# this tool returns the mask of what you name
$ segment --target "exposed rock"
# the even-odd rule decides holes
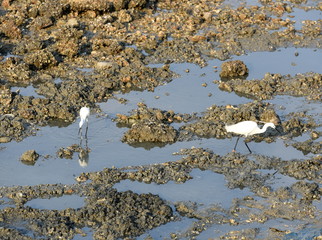
[[[176,139],[177,135],[177,131],[172,127],[166,124],[162,123],[158,123],[147,121],[142,121],[132,125],[131,129],[125,133],[122,139],[122,141],[129,143],[155,142],[160,142],[164,143],[169,142],[174,142]]]
[[[9,106],[12,101],[13,97],[13,95],[9,87],[5,85],[1,85],[0,88],[0,104],[2,107]]]
[[[248,72],[248,68],[247,67],[243,62],[239,60],[234,60],[236,61],[232,61],[224,62],[221,66],[220,78],[232,78],[237,77],[235,78],[243,77],[247,76]]]
[[[283,77],[281,74],[271,74],[267,73],[269,74],[265,74],[264,78],[259,80],[250,80],[232,79],[226,82],[214,81],[219,84],[219,88],[226,91],[231,92],[233,91],[239,94],[242,94],[251,98],[260,99],[270,99],[276,95],[281,95],[290,94],[296,96],[307,96],[308,99],[313,100],[322,100],[322,92],[320,87],[322,80],[322,74],[314,73],[298,74],[292,77],[288,75]]]
[[[31,77],[32,73],[28,65],[19,58],[13,57],[8,57],[4,62],[0,62],[0,76],[3,78],[9,80],[7,81],[23,84],[29,83],[31,81]]]
[[[25,152],[21,155],[20,160],[27,163],[34,164],[37,160],[39,156],[39,154],[34,150],[29,150]]]
[[[4,33],[7,37],[14,39],[18,39],[22,38],[22,34],[20,29],[16,26],[15,22],[11,20],[9,20],[2,22],[0,25],[0,32]]]
[[[11,141],[11,138],[9,137],[0,137],[0,143],[6,143]]]
[[[75,11],[85,11],[89,10],[104,11],[111,11],[113,6],[113,1],[109,0],[69,0],[65,1],[69,4],[70,4],[71,9]]]
[[[47,50],[39,50],[25,55],[24,60],[26,63],[38,69],[44,69],[48,67],[54,66],[58,63],[57,62],[53,54]]]
[[[75,11],[99,11],[110,12],[114,10],[118,10],[130,8],[141,8],[145,6],[148,2],[148,0],[141,0],[137,1],[131,0],[82,0],[66,0],[67,3],[70,4],[71,9]]]

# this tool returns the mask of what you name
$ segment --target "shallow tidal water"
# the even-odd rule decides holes
[[[0,156],[2,167],[0,177],[1,186],[26,185],[31,185],[49,183],[60,183],[67,184],[74,183],[74,177],[84,171],[98,171],[106,167],[121,167],[142,165],[172,161],[179,158],[171,154],[183,148],[200,147],[212,149],[216,154],[224,155],[231,151],[236,138],[223,140],[213,139],[202,139],[186,142],[178,142],[160,147],[133,147],[120,141],[127,128],[118,128],[113,120],[118,113],[125,114],[136,108],[138,102],[144,102],[148,107],[159,108],[163,110],[173,110],[178,113],[201,113],[214,104],[219,105],[233,104],[232,105],[247,103],[253,101],[235,94],[222,91],[211,81],[220,79],[219,73],[214,71],[214,66],[218,66],[219,71],[221,62],[217,60],[212,60],[207,67],[201,68],[193,64],[172,64],[171,69],[182,76],[165,85],[156,88],[154,92],[145,91],[141,92],[136,91],[116,96],[129,100],[124,105],[113,99],[99,105],[106,116],[92,114],[89,119],[89,127],[87,144],[90,149],[88,166],[84,168],[79,166],[77,153],[74,154],[73,159],[62,159],[57,157],[56,153],[60,147],[65,147],[75,144],[79,144],[81,140],[77,134],[79,120],[65,127],[54,126],[50,127],[41,127],[35,136],[29,137],[20,142],[12,142],[1,145]],[[310,72],[321,72],[322,51],[318,50],[290,48],[292,49],[281,49],[275,52],[263,53],[257,52],[234,58],[242,60],[249,68],[249,75],[246,79],[261,79],[267,71],[271,73],[292,74]],[[307,111],[311,114],[321,114],[320,103],[310,102],[302,97],[278,96],[273,99],[266,101],[275,104],[277,113],[281,116],[293,111]],[[304,154],[290,146],[285,146],[282,139],[277,138],[275,142],[269,144],[264,142],[258,143],[253,142],[249,143],[254,153],[280,157],[285,160],[296,158],[300,159],[310,157]],[[19,161],[20,154],[30,149],[35,149],[41,156],[34,166],[26,165]],[[31,86],[24,89],[20,87],[22,95],[35,94]],[[241,143],[238,150],[243,153],[247,153],[246,147]],[[299,56],[295,57],[294,52],[299,52]],[[283,56],[283,61],[276,63]],[[201,84],[207,83],[206,87]],[[86,144],[84,139],[82,145]],[[296,61],[296,65],[291,64]]]
[[[181,157],[172,154],[183,148],[199,147],[211,149],[215,154],[224,155],[231,151],[236,139],[202,139],[159,146],[134,147],[120,141],[127,128],[119,128],[113,120],[117,114],[128,114],[132,109],[136,109],[138,102],[143,102],[149,107],[159,108],[163,110],[173,110],[178,113],[201,113],[213,104],[220,105],[230,104],[234,105],[246,103],[253,100],[235,94],[221,91],[213,81],[220,80],[219,75],[221,60],[211,60],[206,67],[202,68],[193,64],[171,64],[170,69],[181,75],[171,82],[157,88],[152,92],[145,91],[141,92],[135,91],[125,94],[119,93],[116,97],[128,99],[125,104],[112,99],[105,103],[99,104],[104,114],[92,114],[89,119],[88,141],[83,140],[82,145],[86,144],[91,149],[88,162],[86,167],[80,166],[77,153],[70,159],[59,158],[56,154],[59,148],[81,143],[77,133],[79,120],[67,126],[41,127],[35,136],[29,137],[20,142],[13,142],[1,144],[0,157],[0,186],[29,185],[52,183],[72,184],[76,183],[75,178],[82,172],[100,171],[104,168],[146,165],[177,160]],[[249,189],[228,189],[224,177],[219,174],[209,171],[192,170],[193,179],[183,184],[179,184],[172,182],[162,185],[123,181],[113,186],[119,191],[131,190],[138,193],[151,193],[156,194],[171,204],[177,201],[193,201],[204,206],[219,205],[224,208],[229,208],[232,199],[252,195]],[[322,73],[322,50],[286,48],[271,52],[257,52],[235,57],[231,60],[242,60],[249,67],[249,75],[246,79],[261,79],[267,72],[294,75],[298,73],[315,72]],[[278,96],[266,102],[274,104],[277,114],[284,116],[290,112],[305,111],[316,116],[317,121],[322,112],[319,102],[307,101],[304,97]],[[285,160],[310,158],[313,154],[305,154],[290,146],[286,145],[284,139],[278,137],[274,143],[260,143],[250,142],[249,147],[257,154],[279,157]],[[54,205],[55,209],[76,208],[81,206],[83,199],[67,198],[63,199],[38,199],[27,202],[28,206],[43,209]],[[142,239],[149,235],[157,239],[168,236],[172,232],[181,231],[193,223],[193,219],[183,218],[178,222],[172,222],[154,229],[143,235],[138,239]],[[33,148],[41,155],[34,166],[23,164],[19,159],[22,153]],[[231,229],[228,225],[211,227],[196,238],[201,239],[218,236]],[[277,187],[291,185],[295,179],[276,174],[272,185]],[[268,221],[265,226],[280,226],[284,224],[297,224],[282,220]],[[37,95],[33,86],[20,89],[22,95]],[[244,154],[248,152],[244,144],[239,144],[238,151]],[[309,138],[309,134],[298,137],[303,141]],[[321,212],[321,202],[316,203]],[[83,239],[78,236],[74,239]]]

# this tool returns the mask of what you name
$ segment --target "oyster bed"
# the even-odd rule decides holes
[[[7,239],[156,239],[285,239],[306,237],[313,239],[321,239],[321,202],[322,164],[321,120],[322,78],[321,69],[297,73],[266,73],[256,79],[248,79],[257,70],[237,58],[257,52],[271,53],[280,49],[294,48],[296,57],[302,54],[300,49],[311,49],[320,53],[322,44],[322,20],[303,19],[299,24],[297,13],[301,11],[321,16],[322,4],[318,1],[276,1],[241,2],[238,6],[230,5],[228,1],[174,1],[34,0],[2,0],[0,11],[0,158],[3,165],[0,192],[0,239]],[[151,193],[137,190],[130,184],[128,190],[121,184],[140,183],[152,186],[167,186],[173,182],[183,187],[196,178],[196,169],[209,176],[223,176],[225,181],[218,193],[228,188],[235,198],[227,200],[206,199],[209,204],[203,204],[203,195],[197,201],[181,200],[173,201],[162,192]],[[225,131],[225,125],[244,120],[275,123],[279,132],[270,129],[264,133],[247,138],[256,153],[248,154],[240,143],[237,153],[231,153],[233,135]],[[32,200],[62,198],[68,196],[79,196],[83,205],[54,209],[32,205]],[[79,109],[85,105],[91,108],[89,139],[77,138],[77,121]],[[186,78],[192,78],[208,93],[197,101],[179,96],[179,90],[187,88],[192,96],[199,94],[199,89],[190,87]],[[139,101],[132,95],[144,96],[148,93],[155,93],[153,98],[161,107],[150,106],[146,101]],[[180,106],[192,106],[199,102],[213,102],[197,112],[181,110]],[[174,110],[164,100],[171,94],[179,108]],[[174,88],[173,92],[156,95],[163,87]],[[179,80],[186,80],[179,88],[173,85]],[[209,184],[198,187],[207,191],[211,188]],[[281,152],[278,157],[273,150],[279,147]],[[184,71],[177,71],[180,64],[185,67]],[[217,66],[208,66],[216,60]],[[81,167],[73,171],[78,162]],[[211,68],[211,73],[201,73]]]

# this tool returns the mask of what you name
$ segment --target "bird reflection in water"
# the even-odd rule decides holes
[[[81,136],[79,147],[78,161],[80,166],[84,168],[85,167],[87,167],[89,160],[89,155],[90,149],[88,147],[88,141],[87,137],[85,137],[84,142],[85,142],[85,146],[83,147],[82,145],[83,139]]]
[[[80,116],[79,129],[78,134],[80,135],[79,154],[78,153],[79,161],[79,165],[82,167],[87,167],[89,159],[89,154],[90,150],[88,147],[88,140],[87,136],[88,126],[88,120],[90,113],[90,109],[87,107],[82,107],[80,110]],[[83,148],[82,145],[83,138],[82,133],[82,128],[85,122],[87,123],[86,127],[85,136],[85,145]]]

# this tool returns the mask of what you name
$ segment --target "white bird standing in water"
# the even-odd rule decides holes
[[[247,137],[256,134],[264,133],[267,129],[269,127],[274,128],[275,130],[275,125],[272,123],[265,123],[263,127],[261,128],[259,128],[256,122],[252,121],[243,121],[236,124],[227,126],[226,124],[225,128],[227,132],[231,132],[237,134],[242,135],[245,137]],[[239,140],[240,136],[238,136],[233,152],[237,151],[236,150],[237,144]],[[250,153],[252,153],[246,142],[244,142]]]
[[[80,110],[80,116],[79,129],[78,134],[82,133],[82,127],[86,120],[87,125],[86,128],[85,137],[87,137],[88,125],[88,120],[90,113],[90,109],[87,107],[82,107]]]

